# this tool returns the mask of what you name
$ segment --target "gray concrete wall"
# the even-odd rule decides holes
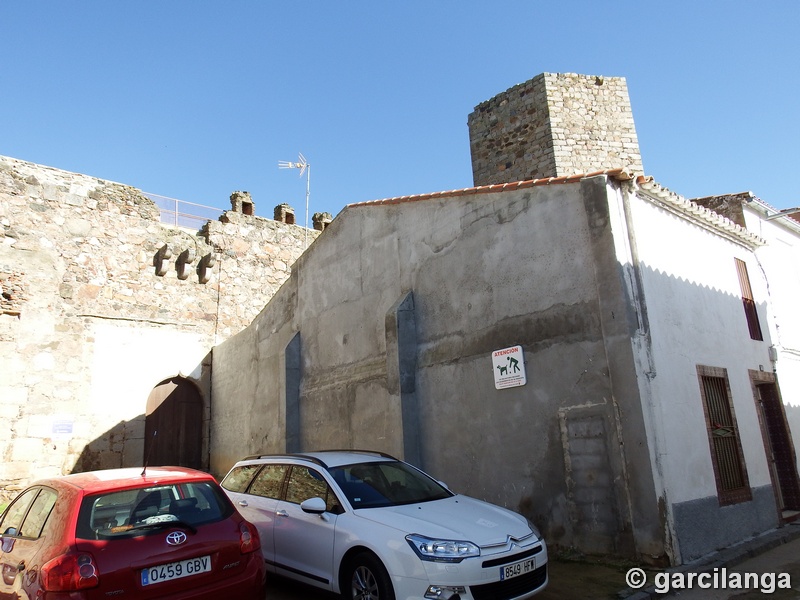
[[[253,452],[284,451],[286,442],[287,378],[284,350],[297,333],[300,337],[301,375],[297,437],[299,450],[338,447],[373,448],[409,458],[459,491],[519,510],[541,525],[550,543],[612,553],[661,555],[663,550],[644,434],[621,436],[617,415],[630,415],[633,431],[643,432],[630,344],[631,329],[607,217],[606,178],[514,191],[347,207],[293,267],[293,275],[247,330],[216,347],[213,357],[212,470],[223,475],[235,459]],[[524,347],[528,385],[496,391],[491,351],[515,345]],[[628,487],[633,476],[639,494],[631,507]],[[623,446],[630,441],[633,452],[624,456]]]

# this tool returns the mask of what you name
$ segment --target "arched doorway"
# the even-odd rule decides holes
[[[175,377],[159,383],[149,395],[146,408],[144,451],[144,459],[149,466],[172,465],[202,469],[202,425],[203,403],[197,387],[191,382],[181,377]]]

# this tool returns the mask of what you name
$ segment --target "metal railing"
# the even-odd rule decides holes
[[[142,192],[145,196],[153,201],[160,208],[160,221],[171,225],[193,229],[200,229],[208,220],[217,220],[223,211],[219,208],[189,202],[150,193]]]

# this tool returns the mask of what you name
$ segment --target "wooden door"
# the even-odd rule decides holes
[[[795,452],[782,404],[775,383],[757,384],[758,399],[762,415],[767,450],[779,507],[784,511],[800,511],[800,484],[798,477],[796,458]]]
[[[164,381],[154,388],[147,401],[145,428],[144,459],[149,466],[180,466],[202,469],[202,420],[203,406],[202,399],[195,385],[184,378],[176,377]]]

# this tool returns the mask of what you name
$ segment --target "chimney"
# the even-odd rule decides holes
[[[235,212],[250,216],[255,214],[253,201],[249,192],[243,191],[236,191],[231,194],[230,199],[232,210]]]
[[[274,220],[287,224],[295,225],[295,215],[294,210],[289,204],[283,203],[275,207],[274,212]]]
[[[331,214],[327,212],[323,212],[321,213],[314,213],[312,217],[313,228],[318,231],[324,231],[327,227],[332,222],[333,218]]]

